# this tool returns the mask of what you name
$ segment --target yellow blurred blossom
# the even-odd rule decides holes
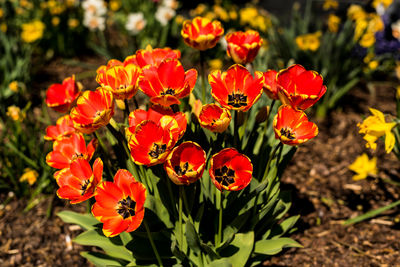
[[[319,48],[320,44],[320,39],[321,33],[320,31],[316,31],[318,32],[297,36],[295,40],[297,45],[300,50],[308,50],[315,51]]]
[[[400,99],[400,84],[398,87],[397,85],[396,97],[399,101]]]
[[[374,70],[379,66],[379,62],[376,60],[372,60],[374,61],[369,62],[368,67],[370,70]]]
[[[213,10],[217,17],[223,21],[228,21],[229,19],[229,15],[227,11],[222,7],[219,5],[214,5],[213,8]]]
[[[214,12],[210,11],[209,11],[203,16],[206,18],[210,20],[214,20],[216,18],[216,14]]]
[[[390,6],[392,4],[393,0],[373,0],[372,5],[375,9],[376,8],[380,5],[383,5],[384,8],[386,8]]]
[[[386,123],[385,120],[384,114],[380,111],[376,109],[370,108],[370,111],[373,115],[368,117],[361,123],[356,124],[360,128],[359,133],[364,134],[363,140],[367,140],[366,147],[375,150],[377,146],[376,142],[379,137],[385,136],[385,149],[387,153],[390,153],[393,148],[395,144],[395,136],[391,131],[394,126],[396,126],[395,122]]]
[[[0,26],[0,30],[4,33],[8,32],[7,31],[7,24],[5,23],[1,23]]]
[[[197,16],[201,15],[205,12],[207,8],[205,4],[199,4],[195,9],[191,10],[190,11],[190,16],[194,17]]]
[[[60,18],[56,16],[54,16],[51,21],[52,25],[54,26],[58,26],[60,22]]]
[[[360,40],[359,43],[361,46],[367,48],[372,46],[375,42],[376,41],[374,33],[370,32],[368,32],[364,34]]]
[[[21,37],[24,42],[31,43],[41,38],[42,38],[45,27],[45,24],[38,20],[34,20],[34,21],[28,23],[22,24],[22,30]]]
[[[19,7],[18,6],[15,10],[16,14],[18,15],[22,15],[23,14],[25,10],[23,8]]]
[[[79,24],[79,20],[74,18],[70,18],[68,21],[68,26],[73,29],[74,28],[76,28]]]
[[[38,172],[30,168],[25,168],[24,171],[23,175],[20,177],[19,181],[22,182],[26,181],[30,184],[28,185],[33,185],[36,181],[39,175]]]
[[[58,15],[62,13],[65,9],[67,7],[63,5],[63,2],[59,2],[55,0],[50,0],[47,2],[47,6],[49,10],[49,12],[53,15]]]
[[[19,3],[20,6],[24,8],[29,9],[33,7],[33,5],[30,1],[24,0],[20,0]]]
[[[182,15],[177,15],[175,18],[175,22],[179,25],[181,25],[185,19]]]
[[[377,159],[378,158],[374,157],[370,160],[367,155],[368,154],[364,153],[361,156],[357,157],[357,158],[352,164],[348,166],[349,169],[356,173],[357,174],[353,176],[353,180],[361,180],[366,178],[370,175],[373,176],[377,175],[378,171],[377,167],[376,166]]]
[[[12,81],[9,85],[9,89],[14,92],[18,92],[18,82],[16,81]]]
[[[217,70],[222,68],[223,67],[223,63],[221,59],[211,59],[213,60],[209,60],[209,66],[211,70]]]
[[[0,8],[0,17],[1,19],[4,15],[4,12],[2,8]]]
[[[332,0],[325,0],[323,4],[323,10],[336,9],[337,9],[339,5],[338,1]]]
[[[112,11],[116,11],[120,9],[122,5],[122,4],[121,0],[110,0],[109,5],[109,6]]]
[[[369,53],[364,57],[363,61],[365,61],[363,62],[367,64],[368,63],[375,57],[375,54],[373,53]]]
[[[329,31],[335,33],[337,32],[341,21],[340,17],[337,16],[333,14],[330,14],[328,18],[328,27]]]
[[[20,108],[14,105],[7,107],[7,111],[6,115],[10,117],[12,120],[17,121],[21,121],[25,118],[25,114],[20,110]]]
[[[237,12],[234,10],[230,10],[229,12],[229,16],[231,20],[236,20],[238,16]]]
[[[247,24],[251,24],[254,20],[254,18],[258,16],[258,10],[254,7],[245,7],[247,8],[240,9],[239,13],[240,17],[240,23],[243,25]]]
[[[360,5],[356,5],[352,4],[348,9],[347,11],[347,15],[350,19],[355,21],[360,19],[364,19],[367,17],[367,13],[364,10]]]
[[[77,5],[79,0],[66,0],[66,6],[68,7],[72,7]]]

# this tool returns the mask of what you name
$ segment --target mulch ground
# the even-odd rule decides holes
[[[371,153],[365,148],[363,139],[358,133],[357,123],[368,114],[368,107],[374,107],[391,114],[395,114],[394,89],[387,85],[377,85],[372,92],[361,86],[345,97],[341,110],[333,112],[323,121],[317,123],[320,130],[318,137],[299,148],[289,167],[282,178],[282,187],[292,191],[293,205],[290,211],[291,215],[301,214],[301,218],[297,226],[298,230],[291,236],[305,247],[300,249],[289,249],[267,260],[263,265],[270,266],[400,266],[400,217],[399,208],[389,211],[376,218],[351,226],[342,226],[343,221],[372,209],[381,207],[399,199],[400,189],[372,178],[357,182],[352,180],[353,173],[346,168],[363,152],[367,152],[378,157],[379,178],[400,178],[400,164],[392,154],[387,155],[384,151],[382,141],[378,146],[378,151]],[[85,211],[86,205],[70,205],[56,198],[48,198],[43,200],[29,212],[22,213],[27,202],[15,199],[6,205],[0,206],[0,266],[88,266],[87,261],[80,256],[79,252],[90,249],[75,244],[70,241],[82,231],[76,226],[65,224],[55,215],[58,211],[65,210]],[[57,82],[78,70],[73,67],[65,67],[58,61],[44,69],[35,86],[45,88],[50,84],[47,79]],[[50,217],[46,217],[49,201],[53,201],[54,209]],[[93,60],[92,64],[103,64],[103,60]]]

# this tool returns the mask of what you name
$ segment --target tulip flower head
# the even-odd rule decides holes
[[[143,75],[139,82],[140,89],[149,97],[151,102],[157,104],[168,107],[174,104],[180,104],[180,99],[188,96],[192,91],[197,79],[197,72],[195,69],[191,69],[185,72],[183,67],[177,58],[163,61],[159,66],[147,66],[143,68]]]
[[[321,75],[316,72],[311,70],[307,71],[303,66],[297,64],[289,67],[289,68],[282,70],[278,73],[277,78],[278,94],[281,101],[285,104],[290,104],[294,108],[301,110],[305,110],[313,105],[325,94],[326,90],[326,86],[323,85],[323,79]]]
[[[206,154],[204,150],[196,143],[192,142],[185,142],[177,147],[175,147],[168,157],[164,164],[164,168],[167,173],[169,177],[175,184],[180,185],[188,185],[195,182],[200,179],[204,171],[206,160]]]
[[[75,100],[78,96],[80,92],[78,85],[75,81],[75,77],[74,75],[71,77],[69,77],[63,80],[62,84],[55,83],[51,85],[48,89],[46,93],[46,102],[47,106],[52,108],[58,112],[63,113],[67,112]]]
[[[221,191],[223,190],[234,191],[242,190],[244,188],[249,184],[252,178],[253,167],[250,159],[246,156],[240,153],[234,148],[226,148],[211,157],[209,173],[212,180],[217,189]]]
[[[97,185],[101,182],[102,178],[103,168],[103,161],[99,158],[96,159],[93,165],[93,171],[87,160],[81,158],[77,158],[70,164],[69,168],[65,168],[55,173],[54,177],[60,187],[57,191],[59,198],[65,199],[69,199],[71,204],[74,204],[82,202],[94,196]]]
[[[213,132],[223,133],[228,127],[232,118],[229,110],[225,108],[222,108],[215,104],[208,104],[203,106],[200,113],[198,118],[200,123],[201,127],[205,128]]]
[[[192,20],[188,20],[183,22],[183,26],[181,32],[184,42],[189,46],[196,49],[201,50],[206,50],[214,47],[224,33],[224,29],[219,21],[212,21],[207,18],[201,17],[196,17]]]
[[[227,55],[232,58],[234,62],[240,64],[244,64],[251,63],[254,59],[258,53],[263,41],[258,32],[253,30],[249,30],[245,32],[240,31],[227,34],[225,38],[227,42]]]
[[[131,232],[137,229],[143,221],[144,215],[144,205],[146,198],[146,188],[139,182],[135,180],[135,179],[129,171],[120,168],[114,177],[114,182],[107,181],[102,183],[97,187],[96,202],[92,207],[92,213],[94,217],[103,223],[103,232],[105,236],[112,237],[124,232]]]
[[[101,88],[99,88],[95,91],[85,91],[77,100],[77,106],[72,109],[70,113],[71,118],[73,122],[75,129],[85,134],[89,134],[104,126],[108,124],[110,120],[114,113],[114,104],[113,97],[112,93],[108,91]]]
[[[241,65],[235,64],[228,69],[226,73],[219,70],[214,71],[209,74],[208,79],[212,89],[211,93],[214,99],[223,107],[230,110],[234,110],[247,111],[261,97],[264,79],[262,72],[256,71],[254,79],[248,70]]]
[[[295,146],[303,143],[315,137],[318,133],[318,127],[312,122],[308,121],[306,114],[302,111],[298,111],[287,105],[282,105],[278,110],[278,112],[274,119],[273,124],[276,139],[278,139],[284,144]]]

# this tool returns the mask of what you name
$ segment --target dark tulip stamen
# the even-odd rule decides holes
[[[290,129],[286,128],[281,128],[280,132],[282,136],[284,136],[291,140],[294,140],[295,138],[295,134],[293,133],[292,132]]]
[[[247,96],[243,95],[245,94],[237,93],[233,93],[229,95],[228,96],[228,105],[230,105],[236,108],[239,108],[243,106],[247,106]]]
[[[170,88],[168,88],[165,92],[161,92],[162,97],[163,96],[168,95],[175,95],[175,90]]]
[[[235,181],[235,172],[233,169],[226,167],[228,166],[222,166],[224,167],[215,170],[215,178],[217,181],[219,183],[224,186],[229,186],[229,185],[234,183]]]
[[[179,165],[174,167],[174,169],[177,175],[181,176],[186,174],[186,173],[194,170],[190,169],[189,168],[189,163],[187,162],[183,163],[185,164]]]
[[[81,192],[82,190],[81,194],[82,196],[86,193],[86,189],[87,191],[89,184],[90,186],[90,180],[88,179],[86,180],[84,180],[84,182],[81,186]]]
[[[166,150],[166,144],[159,145],[159,144],[154,143],[152,148],[150,152],[148,153],[150,157],[155,158],[153,159],[157,159],[160,155],[161,154],[163,154]]]
[[[117,213],[123,217],[123,219],[126,219],[130,217],[135,215],[135,212],[136,202],[131,199],[129,195],[128,197],[118,202],[119,205],[117,209]]]

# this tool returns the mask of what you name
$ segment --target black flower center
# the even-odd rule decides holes
[[[120,215],[125,219],[129,218],[130,216],[134,216],[135,214],[135,212],[136,202],[131,199],[129,195],[128,197],[118,202],[118,206],[119,205],[117,209],[118,214]]]
[[[224,186],[228,186],[233,183],[235,182],[235,171],[230,168],[223,166],[224,167],[215,170],[215,178],[218,182],[219,183]]]
[[[152,148],[148,154],[153,158],[156,159],[161,155],[159,154],[163,154],[166,150],[166,144],[159,145],[159,144],[154,143]]]
[[[230,105],[236,108],[239,108],[243,106],[247,106],[247,96],[241,93],[233,93],[229,95],[228,96],[228,105]]]
[[[282,136],[284,136],[291,140],[295,139],[295,135],[290,129],[286,128],[281,128],[280,132]]]
[[[179,165],[174,167],[174,169],[177,175],[180,176],[185,175],[187,171],[188,172],[193,171],[192,169],[189,169],[189,163],[187,162],[183,163],[185,164]]]
[[[170,88],[168,88],[165,92],[161,92],[161,94],[162,96],[167,95],[175,95],[175,90]],[[171,78],[173,78],[172,76]]]
[[[86,192],[88,188],[88,187],[90,184],[90,180],[88,179],[86,180],[84,180],[83,184],[81,186],[81,192],[82,190],[81,195],[83,196]]]

